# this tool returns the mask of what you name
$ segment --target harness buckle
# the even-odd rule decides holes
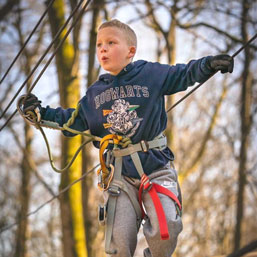
[[[141,185],[142,185],[144,190],[147,191],[148,191],[152,188],[153,184],[152,183],[148,177],[148,176],[144,174],[141,179]]]
[[[100,225],[105,225],[106,216],[107,210],[106,205],[99,205],[98,208],[98,220]]]
[[[141,140],[140,143],[141,148],[143,152],[148,152],[149,148],[149,145],[147,141],[143,140]]]
[[[108,193],[112,196],[116,196],[115,197],[119,196],[121,192],[120,188],[115,186],[114,188],[114,186],[110,186],[108,189]]]

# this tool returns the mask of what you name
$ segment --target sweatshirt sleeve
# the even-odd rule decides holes
[[[55,109],[48,106],[46,108],[42,107],[41,111],[42,119],[55,122],[59,124],[59,126],[63,126],[70,118],[72,114],[72,112],[76,110],[73,108],[64,109],[60,107],[59,107]],[[88,129],[88,127],[86,119],[85,119],[81,109],[80,107],[77,117],[76,116],[74,123],[69,127],[71,128],[80,131],[84,131]],[[65,131],[62,131],[65,136],[71,137],[77,135],[70,132],[63,130]]]
[[[207,56],[197,60],[192,60],[187,64],[178,64],[173,66],[169,66],[167,73],[167,76],[163,84],[163,88],[162,89],[163,95],[168,95],[173,94],[177,92],[186,90],[189,86],[192,86],[197,82],[201,83],[207,80],[214,72],[209,69],[208,70],[208,65],[206,65],[206,63],[210,57],[211,56]]]

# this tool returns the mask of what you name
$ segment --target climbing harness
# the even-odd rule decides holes
[[[179,216],[182,216],[182,207],[176,195],[164,187],[156,183],[152,183],[144,171],[139,157],[138,152],[147,152],[151,149],[153,149],[161,151],[167,147],[166,137],[162,134],[152,140],[148,141],[143,140],[136,144],[129,144],[125,149],[114,148],[112,152],[115,158],[114,173],[114,177],[108,189],[109,196],[107,204],[107,212],[105,242],[105,250],[107,254],[115,254],[116,249],[111,249],[111,241],[114,222],[117,199],[121,192],[121,190],[127,194],[135,210],[138,222],[138,228],[140,225],[140,221],[144,218],[146,214],[143,207],[142,197],[143,193],[149,193],[153,202],[157,216],[160,230],[160,236],[162,240],[167,240],[169,237],[168,227],[164,211],[159,197],[157,193],[163,194],[169,197],[174,201]],[[126,156],[130,156],[141,178],[141,182],[138,195],[139,201],[134,200],[132,195],[121,178],[122,166],[122,157]]]
[[[142,213],[142,218],[144,218],[146,214],[143,207],[143,203],[142,198],[143,190],[147,191],[150,195],[156,211],[160,228],[161,239],[164,240],[169,239],[169,233],[164,211],[161,202],[157,193],[163,194],[167,196],[174,201],[177,212],[180,217],[182,216],[182,206],[177,196],[169,190],[166,188],[156,183],[151,182],[146,174],[142,174],[144,175],[141,178],[141,184],[139,190],[139,201]]]
[[[105,219],[107,220],[106,224],[105,241],[105,249],[106,253],[112,254],[117,251],[110,248],[114,221],[117,198],[120,194],[122,190],[127,194],[135,210],[137,218],[137,225],[140,226],[142,220],[146,215],[144,211],[142,198],[143,192],[148,192],[150,195],[153,202],[158,219],[161,239],[165,240],[169,238],[168,228],[163,208],[161,202],[157,193],[163,194],[169,196],[174,202],[178,213],[181,217],[181,212],[182,206],[176,195],[164,187],[155,183],[152,183],[144,172],[141,162],[139,158],[138,152],[147,152],[151,149],[155,149],[161,151],[166,148],[167,144],[166,137],[162,134],[150,141],[143,140],[136,144],[132,144],[131,140],[115,134],[109,134],[102,138],[94,136],[88,133],[75,130],[70,128],[79,112],[80,104],[78,104],[77,108],[72,112],[71,117],[62,127],[58,124],[54,122],[42,120],[41,117],[39,108],[36,108],[35,111],[30,111],[25,114],[23,112],[23,104],[27,95],[22,95],[18,100],[17,105],[17,109],[25,121],[39,129],[43,136],[47,146],[49,158],[53,169],[57,172],[62,172],[70,167],[78,154],[84,145],[92,141],[99,141],[100,143],[99,151],[100,167],[97,171],[98,179],[98,188],[102,191],[107,191],[109,195],[108,201],[108,205],[99,205],[99,220],[100,224],[105,224]],[[79,134],[90,138],[89,140],[82,144],[75,153],[72,159],[64,169],[57,169],[54,165],[48,141],[42,128],[43,127],[51,128],[59,130],[65,130],[75,134]],[[135,199],[133,197],[125,183],[123,183],[121,178],[122,170],[122,157],[126,156],[130,155],[133,162],[141,178],[141,184],[139,190],[139,202]],[[114,157],[115,159],[115,165],[112,164]]]

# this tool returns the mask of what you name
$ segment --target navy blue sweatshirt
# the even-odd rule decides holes
[[[196,82],[202,82],[209,78],[213,73],[205,63],[209,57],[205,57],[198,60],[193,60],[186,64],[178,64],[174,66],[167,65],[140,60],[129,64],[117,75],[103,74],[99,78],[87,91],[85,96],[80,101],[81,107],[74,123],[71,128],[81,131],[88,130],[95,136],[103,137],[108,134],[115,134],[130,137],[133,143],[137,143],[144,139],[148,141],[153,139],[165,130],[167,123],[164,96],[173,94],[177,92],[185,90]],[[139,152],[144,171],[148,175],[166,164],[174,156],[168,147],[161,152],[157,150],[150,150],[147,152]],[[61,126],[68,121],[74,109],[62,109],[61,107],[54,109],[47,107],[42,109],[42,118],[45,120],[55,121]],[[139,176],[130,157],[123,157],[122,173],[127,176],[139,178]],[[67,136],[74,136],[68,132],[63,132]],[[99,145],[95,142],[96,147]]]

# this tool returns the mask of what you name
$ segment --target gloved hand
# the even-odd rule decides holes
[[[221,73],[225,73],[229,72],[231,73],[233,72],[234,62],[233,57],[230,56],[226,54],[222,54],[218,55],[209,57],[207,63],[208,68],[214,71],[221,71]]]
[[[41,108],[41,101],[39,100],[38,99],[34,94],[30,93],[29,93],[25,99],[25,100],[23,104],[23,111],[25,114],[29,111],[34,111],[34,113],[36,108],[42,109]]]

